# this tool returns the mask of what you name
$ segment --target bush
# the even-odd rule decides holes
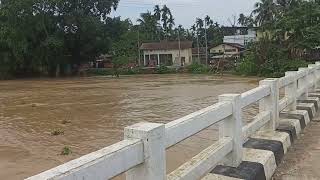
[[[236,72],[240,74],[249,76],[250,75],[257,75],[258,73],[258,69],[256,63],[254,61],[254,57],[250,56],[246,57],[236,68]]]
[[[236,69],[237,73],[245,75],[255,75],[267,77],[273,77],[275,78],[284,76],[286,71],[296,71],[300,67],[304,67],[308,65],[305,61],[298,59],[291,59],[289,55],[289,51],[285,48],[280,45],[276,42],[268,39],[262,39],[257,42],[251,45],[246,52],[243,60]]]
[[[62,150],[60,154],[61,155],[62,155],[66,156],[71,154],[72,152],[70,147],[66,146],[62,149]]]
[[[113,75],[113,70],[111,69],[89,69],[87,72],[88,75],[98,76],[102,76]]]
[[[160,65],[162,66],[160,66],[156,69],[156,73],[159,74],[164,74],[173,73],[174,71],[166,66]]]
[[[207,73],[209,72],[209,68],[204,65],[196,63],[194,63],[192,64],[187,67],[187,71],[190,73],[197,74]]]

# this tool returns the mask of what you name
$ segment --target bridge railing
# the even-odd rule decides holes
[[[258,87],[246,92],[242,94],[227,94],[219,96],[219,102],[213,105],[171,122],[167,124],[145,123],[141,123],[125,128],[124,133],[124,140],[120,142],[100,150],[81,157],[49,170],[29,178],[26,180],[42,180],[46,179],[63,180],[100,180],[109,179],[123,173],[126,173],[126,178],[139,180],[150,179],[154,180],[173,179],[198,179],[204,176],[214,168],[217,164],[222,162],[227,165],[235,167],[239,165],[242,161],[243,143],[253,134],[261,129],[275,130],[279,123],[279,112],[285,109],[290,110],[295,110],[296,102],[297,99],[307,97],[309,91],[317,88],[320,77],[320,63],[316,63],[306,68],[301,68],[297,71],[287,72],[285,77],[277,79],[266,79],[261,81]],[[219,124],[219,140],[204,150],[171,173],[167,175],[166,170],[166,149],[182,141],[215,124]],[[259,101],[259,112],[254,118],[252,122],[246,125],[242,125],[242,112],[244,108]],[[279,93],[281,88],[285,88],[285,96],[279,101]]]

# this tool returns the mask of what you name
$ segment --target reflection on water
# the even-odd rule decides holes
[[[231,76],[224,77],[197,75],[144,75],[142,76],[122,77],[118,79],[103,77],[50,80],[28,80],[6,81],[0,81],[0,179],[20,179],[43,171],[80,156],[99,149],[123,139],[123,127],[143,121],[166,123],[213,104],[217,101],[217,96],[224,93],[240,93],[255,87],[257,83],[257,79]],[[216,127],[211,127],[206,130],[168,150],[167,161],[168,171],[172,171],[188,159],[213,142],[216,138]],[[64,146],[70,146],[73,153],[69,156],[63,156],[59,155]],[[64,130],[64,135],[52,136],[51,132],[56,129]]]

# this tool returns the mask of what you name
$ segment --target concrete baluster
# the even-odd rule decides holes
[[[309,65],[308,66],[308,67],[310,71],[310,82],[308,82],[312,85],[310,85],[311,87],[310,91],[313,92],[316,90],[316,78],[317,80],[316,75],[316,71],[317,65],[313,64]]]
[[[309,93],[308,86],[309,85],[308,82],[309,82],[308,75],[308,70],[310,69],[306,68],[299,68],[299,72],[303,72],[307,74],[306,75],[298,80],[298,87],[299,91],[301,89],[303,89],[304,93],[304,94],[300,95],[302,96],[297,98],[300,100],[305,100],[308,96],[308,91]]]
[[[227,137],[231,137],[233,140],[233,150],[229,156],[228,154],[226,165],[230,166],[235,167],[239,166],[242,161],[243,151],[242,120],[241,98],[241,94],[225,94],[219,96],[219,102],[230,102],[232,103],[233,111],[232,115],[220,123],[219,130],[219,134],[220,138]]]
[[[141,139],[144,145],[144,156],[145,160],[143,164],[138,165],[126,172],[126,179],[129,180],[138,180],[136,179],[143,180],[166,180],[166,166],[165,143],[165,124],[147,123],[140,123],[129,127],[126,127],[124,131],[125,139]]]
[[[297,73],[298,75],[297,71],[289,71],[285,73],[285,76],[290,76],[294,79],[293,83],[292,83],[285,87],[285,97],[286,97],[293,101],[292,102],[287,108],[289,111],[294,111],[296,110],[297,100]]]
[[[279,83],[278,79],[274,78],[273,79],[269,78],[271,79],[266,79],[259,82],[260,86],[269,86],[271,91],[270,95],[264,98],[259,101],[259,112],[270,111],[271,113],[271,119],[267,125],[266,124],[265,128],[268,129],[276,130],[279,124]]]
[[[320,89],[320,62],[316,62],[315,65],[316,63],[316,72],[315,70],[316,74],[315,72],[316,76],[316,80],[315,84],[316,88],[315,86],[316,90]]]

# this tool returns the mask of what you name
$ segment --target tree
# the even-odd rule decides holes
[[[276,13],[277,13],[277,9],[276,5],[273,0],[262,0],[259,2],[255,3],[255,8],[252,13],[257,16],[255,18],[256,23],[260,26],[270,26],[275,19]]]
[[[156,17],[150,12],[146,12],[148,13],[142,13],[141,16],[137,21],[140,25],[142,31],[146,33],[149,40],[156,40],[157,38],[156,39],[158,32],[157,34],[158,28],[158,23]]]
[[[165,39],[168,39],[168,35],[169,36],[171,31],[172,31],[173,26],[175,25],[173,16],[170,9],[165,5],[164,5],[161,11],[162,11],[162,15],[161,22],[162,20],[162,25],[164,32]]]
[[[98,55],[104,51],[107,46],[108,42],[104,37],[103,24],[111,10],[116,8],[118,4],[118,0],[111,0],[107,1],[101,0],[86,0],[82,1],[64,0],[48,0],[44,1],[40,0],[6,0],[1,2],[0,7],[0,12],[1,16],[0,21],[1,26],[0,33],[0,39],[1,55],[5,56],[5,59],[10,59],[10,73],[14,75],[21,74],[48,73],[52,75],[67,72],[70,66],[77,67],[83,62],[92,60]]]

